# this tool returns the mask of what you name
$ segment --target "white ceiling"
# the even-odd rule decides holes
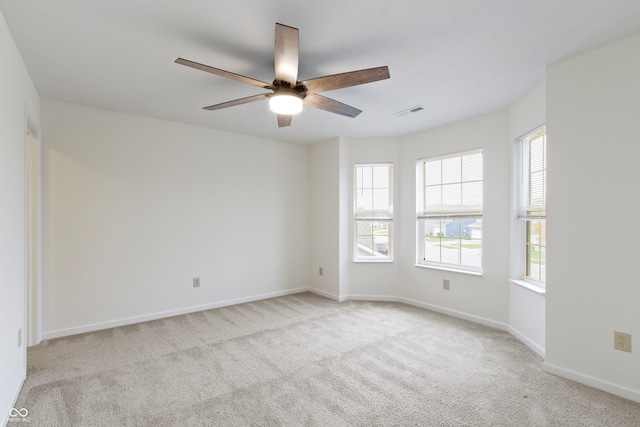
[[[284,141],[309,143],[334,137],[381,137],[407,134],[505,107],[542,82],[546,65],[640,31],[640,0],[324,0],[320,1],[288,0],[175,0],[0,0],[0,7],[41,97],[176,121]],[[258,88],[173,63],[178,56],[268,82],[274,79],[273,62],[274,28],[276,21],[300,29],[300,57],[299,80],[388,64],[391,79],[322,94],[364,110],[355,120],[308,107],[294,119],[291,127],[279,128],[265,101],[209,112],[201,107],[265,92]],[[420,105],[426,110],[399,118],[393,113]]]

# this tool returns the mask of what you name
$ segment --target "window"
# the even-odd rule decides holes
[[[522,158],[522,182],[520,194],[520,205],[518,217],[524,222],[524,268],[523,277],[544,284],[546,280],[546,139],[546,127],[543,126],[520,138]]]
[[[482,272],[482,242],[483,232],[482,225],[483,203],[483,158],[481,149],[476,149],[471,151],[424,159],[418,162],[420,181],[418,199],[418,264],[423,265],[475,272]]]
[[[392,176],[393,169],[391,164],[361,164],[354,167],[354,260],[376,261],[392,259],[392,223],[393,219]]]

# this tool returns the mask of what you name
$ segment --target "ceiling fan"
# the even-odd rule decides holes
[[[320,92],[344,88],[390,78],[387,66],[324,76],[298,82],[299,44],[299,29],[276,23],[275,28],[275,79],[272,84],[181,58],[176,59],[176,63],[273,91],[272,92],[247,97],[205,107],[206,110],[216,110],[261,100],[269,98],[270,109],[276,113],[279,127],[290,126],[293,115],[301,111],[303,104],[341,115],[354,118],[363,111],[356,108],[318,94]]]

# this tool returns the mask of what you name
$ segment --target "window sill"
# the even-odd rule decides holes
[[[354,259],[353,262],[356,263],[392,263],[395,261],[392,259]]]
[[[513,284],[521,287],[540,295],[545,296],[546,294],[546,289],[542,286],[529,281],[524,280],[520,279],[508,279]]]
[[[472,271],[459,269],[444,267],[435,266],[420,264],[415,264],[416,267],[435,270],[457,273],[458,273],[475,276],[480,277],[484,276],[482,272]]]

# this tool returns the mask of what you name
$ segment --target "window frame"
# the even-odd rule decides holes
[[[546,288],[546,272],[542,278],[542,266],[537,279],[529,274],[529,256],[531,246],[539,246],[539,254],[545,253],[545,266],[546,264],[546,213],[547,177],[546,173],[547,163],[547,136],[546,123],[537,127],[517,138],[519,158],[519,179],[517,219],[520,224],[519,228],[520,242],[520,270],[519,275],[522,280],[542,289]],[[544,202],[543,206],[532,207],[528,202],[530,198],[531,172],[530,167],[530,145],[532,137],[543,131],[543,169],[536,172],[543,172],[543,196]],[[531,244],[530,232],[533,221],[544,225],[544,241],[536,244]]]
[[[352,222],[353,230],[351,234],[353,240],[352,251],[353,255],[352,258],[354,262],[393,262],[394,247],[393,212],[393,188],[394,184],[393,175],[393,162],[367,162],[365,163],[354,163],[353,167]],[[388,192],[387,195],[389,207],[387,215],[378,215],[362,216],[358,214],[358,179],[357,175],[360,168],[367,167],[388,167],[388,187],[373,187],[373,176],[370,190],[381,189],[387,188]],[[366,223],[366,222],[386,224],[387,234],[387,254],[382,253],[372,250],[379,255],[360,255],[359,246],[359,223]],[[372,205],[374,202],[372,195]],[[373,244],[376,245],[374,238]]]
[[[416,266],[479,275],[483,275],[483,262],[484,240],[482,223],[484,212],[483,208],[484,200],[484,151],[481,146],[469,149],[440,155],[421,158],[417,160],[417,181],[416,232],[417,236],[416,245]],[[480,181],[480,206],[473,208],[469,207],[451,210],[434,210],[429,215],[426,203],[427,183],[427,162],[441,161],[450,158],[461,158],[461,176],[459,184],[476,182]],[[458,245],[458,263],[442,262],[442,251],[440,255],[440,261],[426,260],[426,246],[424,241],[427,231],[425,225],[428,220],[459,220],[461,229],[458,237],[460,241]],[[479,266],[462,263],[463,257],[462,243],[465,238],[462,228],[480,222],[480,236],[469,240],[479,240],[480,245],[479,260]],[[481,180],[463,180],[462,157],[480,153]],[[472,220],[475,222],[465,225],[461,222],[467,220]],[[440,187],[444,185],[441,179]],[[440,216],[436,212],[441,212]]]

